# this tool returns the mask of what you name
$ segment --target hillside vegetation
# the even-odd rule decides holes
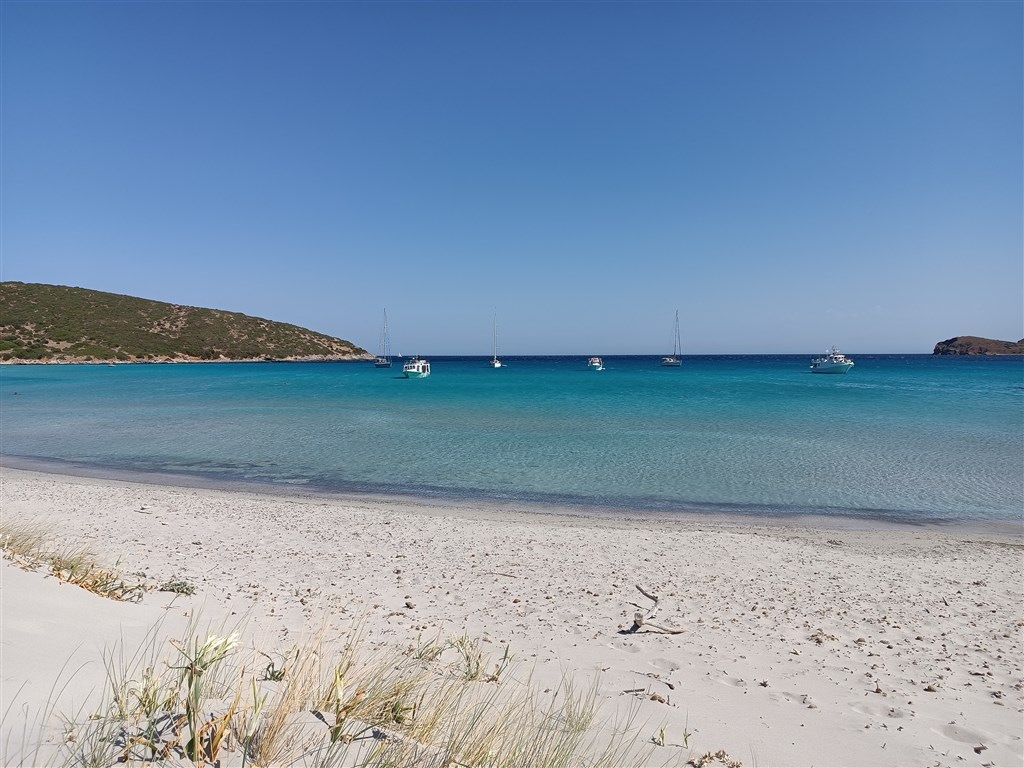
[[[172,362],[242,360],[364,360],[372,357],[353,343],[292,325],[231,312],[178,305],[87,289],[3,281],[0,285],[0,362],[85,362],[118,361]]]
[[[1017,342],[996,340],[971,336],[961,336],[945,340],[936,344],[933,351],[933,355],[989,355],[1012,354],[1024,354],[1024,338]]]

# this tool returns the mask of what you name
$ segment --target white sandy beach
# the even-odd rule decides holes
[[[648,741],[664,724],[667,744],[654,752],[660,762],[724,750],[747,766],[1024,766],[1024,538],[911,527],[863,530],[853,525],[819,529],[789,525],[573,517],[504,508],[443,507],[404,501],[288,497],[120,482],[2,469],[0,489],[3,522],[35,522],[68,543],[84,543],[110,564],[155,583],[183,578],[200,588],[191,598],[152,591],[138,604],[117,603],[2,563],[2,712],[37,709],[69,668],[78,670],[65,695],[70,710],[103,682],[102,649],[122,638],[140,641],[162,614],[172,632],[194,611],[213,621],[245,619],[264,646],[283,650],[324,623],[341,631],[362,621],[369,645],[406,646],[420,636],[470,633],[497,657],[508,642],[521,668],[542,686],[570,673],[582,681],[598,679],[603,711],[609,715],[639,707],[640,739]],[[650,605],[634,586],[638,584],[662,597],[658,622],[687,629],[675,636],[652,631],[624,634],[636,610]],[[6,717],[2,744],[9,744],[18,717]]]

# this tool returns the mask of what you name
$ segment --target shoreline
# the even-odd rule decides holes
[[[23,365],[57,366],[72,365],[111,367],[125,365],[161,365],[184,364],[273,363],[365,363],[374,361],[374,357],[365,355],[343,356],[315,355],[279,358],[226,358],[212,359],[190,358],[140,359],[124,360],[113,358],[87,360],[79,359],[36,360],[15,358],[7,359],[0,359],[0,365],[18,366]]]
[[[115,643],[126,622],[167,605],[214,620],[235,621],[245,615],[267,643],[285,650],[315,626],[338,632],[359,623],[371,648],[402,648],[429,634],[476,636],[493,659],[507,642],[534,682],[554,687],[566,676],[598,681],[598,699],[605,717],[636,708],[639,741],[647,742],[663,722],[670,739],[655,755],[685,763],[689,756],[722,749],[749,765],[1003,765],[1024,763],[1019,724],[1024,708],[1023,588],[1024,546],[1019,537],[918,528],[865,530],[698,520],[678,521],[570,516],[482,505],[277,495],[48,474],[3,467],[0,471],[0,496],[6,525],[27,521],[49,529],[62,541],[88,546],[104,561],[157,583],[184,578],[199,589],[191,598],[149,592],[141,604],[116,604],[119,615],[82,625],[82,613],[51,614],[44,593],[55,581],[27,573],[3,580],[4,708],[27,676],[41,692],[66,660],[60,649],[39,653],[38,625],[57,627],[46,639],[102,647],[102,638]],[[662,597],[659,621],[686,629],[683,634],[625,633],[635,610],[649,608],[634,584]],[[99,598],[63,584],[57,591],[77,604]],[[694,734],[688,747],[679,742],[684,729]],[[82,672],[103,677],[101,663]]]
[[[952,533],[1024,537],[1024,520],[985,520],[953,519],[896,512],[863,510],[837,511],[775,511],[752,507],[747,511],[737,505],[694,505],[689,507],[669,502],[650,504],[624,502],[606,505],[587,499],[504,498],[484,493],[451,493],[441,489],[417,489],[380,491],[367,489],[333,490],[306,485],[254,480],[239,480],[185,472],[137,470],[56,459],[0,454],[0,468],[51,475],[94,479],[115,482],[262,495],[284,499],[310,499],[350,503],[383,504],[417,510],[442,509],[446,511],[471,510],[477,516],[483,508],[495,514],[527,514],[559,517],[675,524],[692,524],[778,528],[804,527],[822,530],[855,530],[940,531]]]

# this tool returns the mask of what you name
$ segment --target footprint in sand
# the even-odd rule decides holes
[[[744,688],[748,687],[748,682],[744,679],[731,676],[723,676],[716,681],[720,684],[733,687]]]
[[[858,703],[850,707],[851,710],[857,713],[874,717],[902,718],[909,717],[909,713],[905,710],[898,707],[894,707],[883,703]]]
[[[680,668],[679,664],[674,661],[663,657],[659,657],[651,660],[649,664],[650,667],[661,672],[670,672],[678,670]]]
[[[967,744],[979,744],[991,741],[991,736],[988,734],[952,724],[948,724],[938,728],[933,728],[932,731],[940,734],[952,740]]]

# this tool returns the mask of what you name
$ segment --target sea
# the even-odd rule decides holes
[[[506,357],[502,369],[491,369],[484,357],[431,357],[432,375],[424,380],[403,379],[400,362],[388,370],[365,363],[256,363],[3,366],[0,370],[0,457],[5,465],[136,479],[157,476],[165,481],[308,493],[376,495],[527,505],[575,510],[667,515],[694,513],[762,518],[804,516],[911,523],[962,523],[1024,526],[1024,356],[966,357],[861,354],[847,375],[811,375],[808,355],[685,356],[681,368],[663,368],[653,356],[605,356],[605,371],[589,370],[586,356]]]

